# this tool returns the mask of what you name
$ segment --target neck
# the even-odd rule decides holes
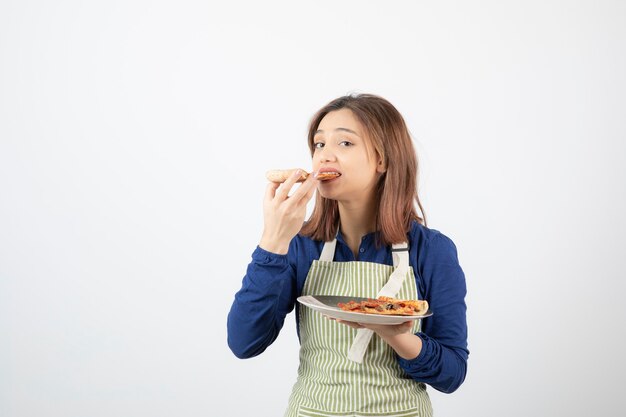
[[[365,202],[355,203],[338,202],[340,221],[340,227],[344,239],[355,255],[356,258],[362,237],[369,233],[374,232],[376,228],[376,211],[377,207],[374,200]]]

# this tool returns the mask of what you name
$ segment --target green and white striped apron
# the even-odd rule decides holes
[[[366,352],[360,364],[357,358],[348,359],[349,354],[353,354],[358,343],[353,344],[358,330],[329,319],[303,305],[299,310],[300,342],[300,363],[297,380],[292,391],[285,417],[319,417],[342,416],[346,417],[377,416],[395,417],[432,416],[432,408],[425,384],[416,382],[399,367],[394,351],[381,338],[374,334],[371,340],[367,339]],[[415,299],[417,295],[416,280],[412,269],[408,264],[408,251],[398,257],[394,252],[394,267],[370,262],[333,262],[336,241],[325,243],[320,260],[313,261],[303,288],[302,295],[334,295],[356,297],[377,297],[394,272],[403,272],[393,295],[401,299]],[[413,328],[414,333],[419,331],[421,324],[417,319]],[[367,329],[359,329],[360,334]]]

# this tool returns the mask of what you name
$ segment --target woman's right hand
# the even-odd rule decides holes
[[[290,242],[296,235],[302,227],[306,214],[306,205],[315,192],[317,180],[312,173],[289,197],[290,192],[302,172],[298,170],[292,174],[290,178],[282,184],[276,183],[268,184],[264,200],[264,229],[259,246],[266,251],[278,254],[287,254]]]

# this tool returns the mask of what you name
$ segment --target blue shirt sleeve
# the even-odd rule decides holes
[[[455,391],[465,379],[468,355],[467,341],[466,306],[465,302],[466,288],[465,277],[458,261],[456,248],[453,242],[443,234],[436,233],[425,245],[417,263],[420,277],[424,280],[425,293],[422,297],[427,300],[434,315],[423,320],[421,333],[417,333],[424,343],[421,352],[415,359],[408,360],[398,357],[399,364],[413,379],[425,383],[442,392],[449,393]]]
[[[228,344],[233,353],[239,358],[249,358],[260,354],[276,339],[284,323],[285,316],[294,308],[296,287],[295,282],[295,271],[287,255],[278,255],[257,247],[252,255],[252,259],[242,283],[242,287],[236,294],[227,319],[227,330]]]

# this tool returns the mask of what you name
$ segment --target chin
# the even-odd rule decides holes
[[[318,194],[322,197],[326,199],[330,199],[334,200],[335,199],[332,193],[329,193],[318,190]]]
[[[326,187],[318,187],[317,189],[317,193],[322,197],[327,199],[336,200],[337,198],[336,193],[334,193],[330,190],[324,188]]]

